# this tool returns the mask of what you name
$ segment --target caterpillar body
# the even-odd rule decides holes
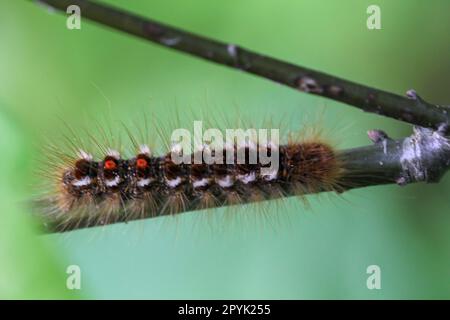
[[[39,199],[40,206],[46,213],[43,218],[53,231],[63,231],[81,227],[88,227],[172,214],[193,210],[197,210],[280,198],[287,195],[301,195],[323,191],[340,191],[341,185],[342,167],[337,153],[329,144],[316,137],[299,141],[291,141],[283,145],[250,143],[243,146],[225,146],[219,154],[223,159],[215,163],[174,163],[171,151],[157,157],[147,145],[139,145],[134,156],[125,158],[115,149],[106,149],[102,158],[96,159],[87,150],[79,150],[72,155],[63,154],[55,147],[52,152],[58,157],[49,173],[53,186],[50,193]],[[261,162],[258,156],[255,162],[249,162],[249,153],[254,149],[264,148],[267,155],[277,150],[279,161],[278,168],[262,175],[262,170],[267,168],[267,164]],[[237,153],[242,151],[246,158],[244,162],[237,161]],[[206,150],[198,150],[188,156],[192,159]],[[231,147],[232,161],[224,161]]]

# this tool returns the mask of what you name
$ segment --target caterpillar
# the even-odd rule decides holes
[[[101,151],[97,158],[88,150],[81,148],[75,140],[67,139],[70,151],[66,152],[56,145],[48,146],[48,154],[52,156],[47,161],[44,173],[51,186],[37,201],[41,216],[51,230],[61,232],[78,228],[104,225],[166,215],[173,215],[181,212],[264,201],[294,195],[298,196],[323,191],[341,191],[345,187],[342,178],[344,170],[339,156],[334,147],[316,134],[293,139],[293,135],[284,143],[256,139],[228,142],[218,147],[212,143],[202,145],[191,153],[185,154],[179,143],[172,144],[164,153],[156,154],[146,143],[138,144],[136,138],[128,132],[134,151],[127,157],[117,149],[102,145],[91,136]],[[276,155],[277,166],[274,168],[262,158],[263,154],[270,156]],[[185,161],[180,163],[173,155],[181,155]],[[214,158],[213,162],[204,161],[208,156]]]

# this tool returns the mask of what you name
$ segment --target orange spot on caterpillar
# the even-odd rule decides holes
[[[117,165],[115,161],[111,159],[109,159],[104,162],[104,169],[109,170],[113,170],[117,168]]]
[[[139,169],[143,170],[143,169],[147,168],[148,164],[147,160],[143,158],[138,158],[136,161],[136,167]]]

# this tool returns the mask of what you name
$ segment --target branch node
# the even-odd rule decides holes
[[[390,140],[391,139],[385,131],[377,129],[375,129],[367,131],[367,134],[369,138],[372,142],[376,144],[381,143],[386,140]]]
[[[411,99],[412,100],[416,100],[423,101],[423,100],[417,93],[414,89],[410,89],[406,91],[406,94],[407,98]]]
[[[406,178],[402,176],[397,179],[396,180],[396,184],[400,186],[406,186],[404,185],[408,184],[408,182]]]
[[[331,86],[326,86],[326,90],[329,95],[329,96],[333,97],[337,97],[342,96],[343,92],[344,94],[344,89],[342,87],[335,85],[329,85]]]
[[[386,154],[387,154],[387,144],[388,140],[392,140],[388,135],[387,133],[382,130],[377,129],[373,129],[368,131],[367,134],[370,140],[375,144],[382,144],[383,148],[383,153]]]
[[[162,37],[160,40],[163,44],[170,47],[173,46],[177,45],[181,40],[181,38],[179,37]]]
[[[443,136],[445,136],[448,131],[449,131],[450,127],[448,123],[441,123],[438,127],[437,132]]]
[[[234,44],[228,44],[227,47],[227,51],[230,57],[234,59],[235,61],[237,58],[237,46]]]
[[[323,93],[323,88],[319,85],[315,79],[308,76],[303,76],[299,78],[298,83],[298,89],[304,92],[309,93],[314,93],[319,94]]]
[[[402,145],[402,152],[400,157],[400,161],[402,169],[402,174],[400,178],[401,182],[407,183],[424,181],[429,183],[434,182],[438,182],[450,165],[450,141],[443,133],[444,127],[439,130],[435,131],[431,129],[415,126],[413,134],[409,137],[405,139]]]

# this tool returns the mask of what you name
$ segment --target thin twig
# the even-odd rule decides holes
[[[302,91],[345,103],[363,110],[424,127],[438,129],[441,125],[450,123],[450,107],[428,103],[416,95],[414,91],[408,91],[408,98],[398,95],[339,78],[322,72],[299,66],[247,50],[234,44],[227,44],[178,29],[113,7],[87,0],[37,0],[65,13],[69,5],[76,5],[80,7],[82,17],[153,42],[169,48],[187,53],[211,61],[263,77]]]

